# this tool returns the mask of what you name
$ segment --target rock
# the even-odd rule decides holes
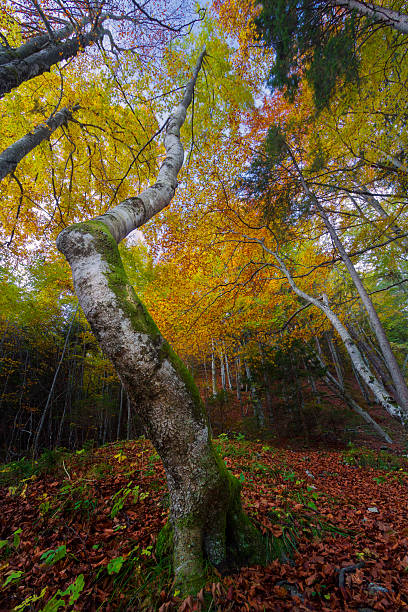
[[[387,593],[390,591],[387,588],[372,582],[368,584],[367,591],[372,594],[381,593]]]
[[[375,513],[379,513],[379,511],[377,507],[369,507],[368,510],[368,512]]]
[[[306,469],[305,471],[307,476],[310,478],[314,479],[315,478],[313,474],[308,470]]]
[[[298,588],[296,584],[292,584],[285,580],[281,580],[276,583],[278,587],[279,586],[283,588],[293,597],[299,597],[299,599],[303,601],[304,597],[302,593],[298,590]]]

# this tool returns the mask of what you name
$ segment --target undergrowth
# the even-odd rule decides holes
[[[207,567],[201,590],[195,598],[183,601],[173,582],[173,572],[170,553],[160,554],[156,548],[156,537],[168,516],[168,501],[161,462],[149,443],[143,439],[134,442],[111,444],[101,449],[84,449],[71,454],[61,449],[46,452],[35,462],[22,460],[1,467],[0,482],[6,489],[6,497],[22,523],[10,521],[0,535],[0,559],[4,577],[0,583],[0,606],[6,601],[10,610],[36,610],[48,612],[77,605],[78,609],[160,611],[187,610],[195,606],[198,611],[215,610],[230,600],[221,577],[214,568]],[[357,531],[337,522],[335,518],[344,504],[341,498],[321,489],[316,476],[309,471],[309,456],[303,455],[294,466],[290,452],[269,445],[247,441],[243,434],[221,434],[213,441],[221,457],[241,483],[243,505],[254,524],[261,530],[268,543],[268,558],[282,561],[292,566],[303,548],[334,537],[352,542]],[[335,478],[340,465],[385,470],[373,479],[379,486],[392,475],[405,479],[405,460],[384,451],[376,452],[351,446],[338,457],[335,471],[331,465],[322,474],[322,478]],[[30,554],[32,567],[40,565],[46,583],[30,578]],[[19,509],[22,503],[31,511],[31,523],[27,523]],[[55,579],[65,575],[63,583]]]

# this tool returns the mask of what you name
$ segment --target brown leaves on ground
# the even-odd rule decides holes
[[[197,597],[183,600],[173,584],[169,566],[158,565],[154,547],[156,536],[167,518],[168,504],[163,469],[150,444],[141,440],[107,447],[89,453],[73,454],[60,473],[28,480],[14,488],[3,488],[2,495],[0,569],[0,610],[11,610],[25,602],[23,609],[40,610],[60,591],[60,599],[69,609],[93,611],[97,610],[181,610],[261,611],[346,610],[408,610],[408,511],[407,502],[408,469],[401,461],[402,469],[377,469],[350,464],[347,452],[279,449],[260,443],[215,441],[228,466],[243,484],[242,498],[247,512],[265,533],[272,533],[286,554],[286,562],[273,561],[266,567],[244,568],[232,575],[222,576],[214,571]],[[69,606],[71,593],[63,593],[83,574],[84,584]],[[296,540],[296,550],[290,547],[292,535]]]

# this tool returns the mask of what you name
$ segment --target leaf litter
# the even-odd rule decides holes
[[[197,596],[183,599],[174,586],[170,562],[155,557],[156,536],[168,517],[168,500],[163,467],[151,444],[143,439],[132,442],[111,444],[96,450],[66,454],[62,466],[48,474],[38,474],[1,488],[0,547],[0,610],[35,610],[49,612],[63,608],[71,610],[139,610],[164,612],[174,610],[264,611],[345,610],[408,610],[408,509],[407,505],[408,465],[404,458],[379,451],[352,448],[346,451],[278,448],[263,443],[229,439],[225,436],[214,441],[225,462],[241,482],[243,504],[250,517],[266,535],[273,534],[271,554],[280,556],[265,567],[249,567],[225,576],[211,569],[206,584]]]

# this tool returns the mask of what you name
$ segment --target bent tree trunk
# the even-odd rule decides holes
[[[381,427],[364,409],[359,406],[351,396],[344,388],[344,384],[340,383],[327,369],[326,374],[323,378],[327,386],[339,397],[349,405],[351,409],[364,419],[389,445],[394,443],[390,437]],[[326,365],[321,357],[316,353],[316,358],[322,367],[326,369]]]
[[[194,590],[202,577],[204,557],[217,567],[262,561],[262,538],[242,510],[240,498],[240,484],[227,470],[222,460],[216,455],[211,442],[207,417],[197,389],[186,368],[162,336],[127,279],[117,245],[122,238],[167,206],[174,194],[177,183],[177,175],[183,163],[184,153],[180,140],[180,128],[183,124],[203,58],[203,52],[186,87],[183,100],[169,118],[165,139],[166,157],[159,171],[157,182],[137,197],[128,199],[103,216],[65,229],[57,239],[57,246],[71,265],[75,288],[80,304],[103,351],[112,361],[133,406],[138,406],[138,415],[146,436],[150,438],[164,464],[170,496],[170,522],[158,541],[170,535],[173,542],[173,557],[175,574],[184,591]]]
[[[407,426],[408,420],[408,413],[391,398],[381,383],[375,377],[365,363],[359,350],[346,328],[328,304],[311,296],[297,286],[294,281],[282,258],[276,253],[267,248],[262,242],[258,241],[264,250],[274,256],[278,266],[288,280],[289,284],[294,292],[300,297],[318,308],[324,313],[338,333],[344,344],[354,366],[366,384],[372,391],[376,399],[385,409],[390,415],[399,420],[405,426]]]

